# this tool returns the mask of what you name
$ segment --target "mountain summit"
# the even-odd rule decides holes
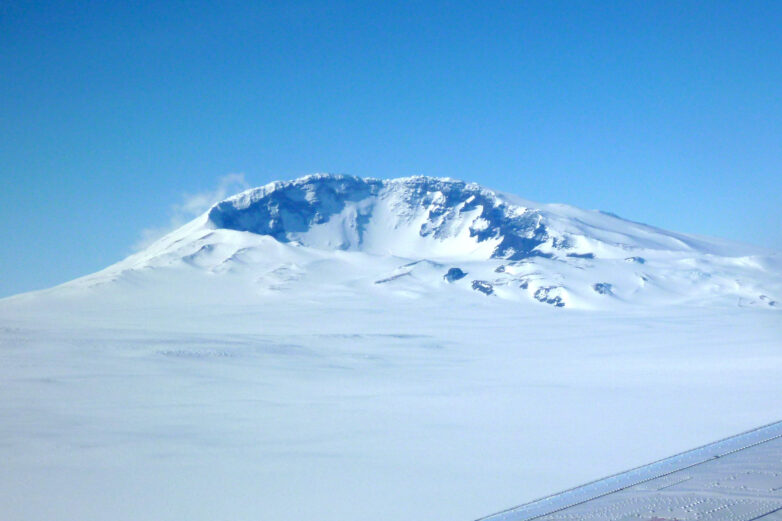
[[[70,291],[85,287],[96,288],[109,284],[135,287],[165,286],[175,280],[185,280],[183,287],[221,285],[249,299],[281,298],[294,295],[365,294],[381,293],[409,297],[451,297],[471,295],[563,307],[601,308],[633,304],[643,305],[716,302],[779,309],[776,296],[780,294],[780,258],[731,243],[669,232],[597,211],[587,211],[565,205],[538,204],[459,180],[424,177],[378,180],[342,175],[314,174],[291,181],[280,181],[243,192],[214,205],[208,212],[152,244],[149,248],[103,271],[62,286]]]
[[[450,179],[415,177],[387,180],[369,179],[340,175],[315,174],[288,182],[278,182],[244,192],[217,204],[208,213],[209,226],[270,236],[280,241],[318,248],[363,251],[368,253],[406,257],[430,256],[450,258],[503,259],[516,261],[534,257],[553,257],[556,252],[577,253],[587,246],[579,238],[592,237],[604,243],[623,247],[644,246],[661,249],[687,250],[692,247],[687,239],[595,212],[582,212],[566,206],[545,206],[489,190],[478,185]],[[607,230],[615,232],[613,238],[605,234]]]

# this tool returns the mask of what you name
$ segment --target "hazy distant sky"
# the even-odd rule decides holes
[[[336,172],[381,178],[421,174],[462,178],[531,199],[608,210],[624,217],[679,231],[725,237],[782,249],[782,2],[655,1],[583,2],[546,1],[464,2],[44,2],[3,0],[0,11],[0,296],[50,286],[97,270],[124,257],[143,239],[187,217],[209,198],[242,186],[240,172],[251,186],[313,172]]]

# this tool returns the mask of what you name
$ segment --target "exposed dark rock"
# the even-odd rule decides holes
[[[612,284],[603,282],[599,283],[595,283],[592,287],[594,291],[600,294],[605,295],[613,295]]]
[[[559,295],[553,295],[551,294],[553,290],[557,289],[557,287],[542,287],[535,291],[534,298],[541,302],[553,305],[556,307],[564,307],[565,303]]]
[[[493,294],[494,290],[492,284],[486,281],[480,280],[474,280],[472,283],[472,289],[479,291],[487,295]]]
[[[462,279],[468,274],[459,268],[453,267],[455,268],[450,268],[444,276],[444,279],[449,282],[453,282]]]
[[[559,238],[555,237],[552,240],[552,247],[556,249],[565,249],[573,247],[573,242],[571,238],[567,236]]]

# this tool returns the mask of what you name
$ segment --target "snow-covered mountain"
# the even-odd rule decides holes
[[[119,288],[156,288],[181,282],[174,294],[180,295],[205,284],[221,284],[226,290],[217,292],[228,299],[251,300],[275,294],[315,294],[325,291],[386,293],[418,297],[469,294],[562,307],[601,308],[632,304],[712,303],[780,309],[782,261],[780,256],[742,245],[661,230],[598,211],[587,211],[561,204],[539,204],[458,180],[418,177],[383,180],[340,175],[318,174],[248,190],[215,204],[208,212],[116,265],[53,290],[63,292],[112,284]]]
[[[58,519],[88,521],[258,519],[344,521],[469,520],[776,420],[782,416],[782,385],[780,256],[739,245],[667,232],[599,212],[530,202],[458,181],[417,177],[385,181],[342,176],[317,175],[249,190],[214,205],[208,212],[130,257],[99,272],[47,290],[0,299],[0,511],[3,519]]]

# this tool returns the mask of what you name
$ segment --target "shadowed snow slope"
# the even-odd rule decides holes
[[[618,306],[683,303],[755,306],[772,310],[780,309],[780,257],[738,244],[668,232],[597,211],[586,211],[564,205],[541,205],[456,180],[422,177],[382,180],[319,173],[288,182],[277,182],[238,194],[214,205],[208,212],[139,253],[103,271],[53,290],[58,293],[114,283],[122,288],[144,286],[148,280],[167,297],[187,295],[194,286],[212,285],[217,274],[224,289],[209,298],[254,299],[273,293],[312,295],[335,290],[357,294],[379,292],[424,297],[440,292],[459,297],[499,298],[564,308],[610,308]],[[160,287],[187,280],[174,293]],[[461,277],[448,276],[452,269],[460,269]]]

